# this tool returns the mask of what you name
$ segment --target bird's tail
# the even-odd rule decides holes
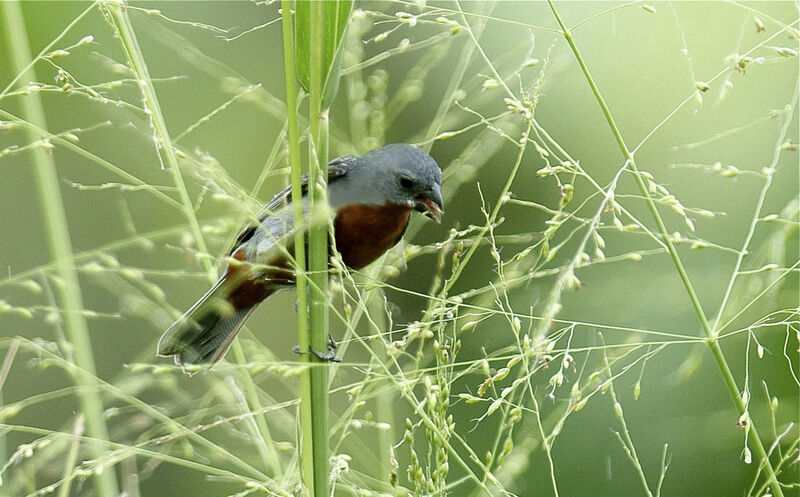
[[[175,356],[175,364],[214,364],[224,356],[238,332],[251,312],[255,309],[256,305],[235,308],[228,300],[229,291],[223,277],[187,311],[164,332],[158,342],[157,353],[161,356]]]

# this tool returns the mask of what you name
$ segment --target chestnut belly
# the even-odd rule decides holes
[[[411,208],[406,206],[391,204],[380,206],[369,206],[354,204],[338,209],[334,221],[334,229],[336,246],[345,264],[351,269],[360,269],[373,262],[399,241],[405,230],[409,220]],[[230,287],[228,300],[236,310],[255,305],[282,287],[294,284],[294,275],[289,261],[282,255],[266,264],[271,267],[256,274],[246,265],[232,265],[228,267],[226,278]],[[238,260],[246,263],[246,249],[240,248],[230,255]],[[293,253],[293,244],[289,243],[285,250]]]
[[[407,227],[411,211],[409,206],[390,203],[378,206],[355,204],[345,206],[338,209],[334,221],[334,228],[336,247],[340,253],[345,264],[352,269],[360,269],[370,264],[398,242]]]

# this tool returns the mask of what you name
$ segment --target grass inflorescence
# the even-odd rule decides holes
[[[70,14],[39,32],[31,21],[44,6],[8,2],[0,8],[7,38],[0,95],[0,165],[36,178],[30,203],[14,193],[28,181],[6,187],[16,220],[8,238],[8,276],[0,279],[0,394],[0,495],[189,495],[201,488],[204,495],[369,495],[633,495],[704,494],[797,495],[800,440],[795,410],[800,389],[798,285],[797,85],[798,15],[783,4],[577,4],[570,2],[393,2],[353,5],[337,51],[313,28],[307,44],[298,43],[292,2],[207,4],[193,12],[174,2],[152,7],[105,1],[47,6]],[[349,272],[335,253],[327,272],[327,226],[318,223],[309,268],[297,252],[299,292],[273,296],[254,316],[222,364],[191,377],[153,355],[156,338],[232,259],[223,255],[243,223],[252,222],[269,195],[291,182],[297,199],[301,171],[324,178],[326,158],[364,152],[390,142],[411,142],[431,152],[443,168],[446,215],[441,227],[414,220],[400,243],[373,266]],[[325,351],[329,331],[340,340],[341,364],[290,353],[293,344]],[[734,37],[705,32],[696,10],[716,18]],[[321,2],[309,3],[308,26],[330,14]],[[335,100],[325,71],[330,60],[340,77]],[[585,478],[570,477],[578,464]],[[325,188],[312,189],[322,203]]]

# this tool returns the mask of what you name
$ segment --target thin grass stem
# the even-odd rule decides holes
[[[74,381],[80,386],[87,387],[80,390],[79,399],[82,411],[86,418],[87,431],[91,437],[103,440],[110,439],[103,414],[104,408],[97,381],[95,362],[87,322],[82,311],[84,307],[80,284],[75,266],[69,262],[74,255],[54,157],[43,148],[36,147],[30,150],[49,252],[54,261],[56,273],[63,283],[55,288],[57,301],[60,307],[64,331],[73,348],[70,355],[79,369],[86,371],[88,375],[73,375]],[[14,1],[3,3],[1,11],[8,42],[11,48],[12,71],[24,74],[23,78],[29,81],[36,81],[21,3]],[[36,93],[20,101],[22,117],[42,129],[48,128],[42,100]],[[93,479],[95,490],[100,497],[112,497],[118,494],[118,486],[113,470],[96,473]],[[30,142],[37,142],[41,137],[26,127]],[[93,446],[89,448],[91,454],[99,457],[102,453],[102,448]]]
[[[223,447],[204,437],[199,432],[200,430],[187,427],[141,399],[124,391],[116,385],[95,377],[75,364],[64,359],[40,344],[24,338],[20,338],[23,347],[54,362],[74,376],[82,378],[86,384],[90,379],[95,379],[102,390],[114,398],[137,409],[163,424],[170,433],[167,437],[179,438],[184,437],[207,449],[217,457],[216,464],[221,462],[233,464],[248,474],[251,479],[268,480],[267,476],[262,472]],[[78,390],[90,390],[90,387],[83,387]]]
[[[182,176],[174,146],[169,133],[146,62],[124,4],[120,3],[104,2],[102,6],[106,14],[113,22],[113,26],[116,31],[131,68],[136,75],[139,86],[142,93],[144,106],[150,117],[154,133],[155,146],[159,157],[170,172],[176,187],[185,216],[188,222],[194,242],[201,253],[208,254],[208,250],[205,243],[194,208]],[[211,260],[204,256],[200,261],[209,277],[212,283],[215,279],[215,273]]]
[[[65,464],[64,478],[63,479],[64,483],[60,489],[59,493],[59,497],[69,497],[71,485],[73,480],[70,476],[74,472],[80,445],[80,438],[84,430],[84,415],[78,415],[74,425],[72,437],[69,450]]]
[[[261,414],[253,416],[254,426],[253,433],[259,453],[265,465],[269,470],[273,477],[278,478],[283,472],[265,415]],[[232,351],[244,389],[244,399],[247,403],[247,410],[254,413],[261,412],[264,408],[259,398],[257,388],[247,366],[247,359],[240,341],[236,340],[232,345]]]
[[[102,5],[112,20],[130,65],[136,75],[143,96],[144,106],[151,118],[158,155],[166,164],[172,175],[184,214],[189,224],[193,239],[201,254],[208,254],[208,250],[191,200],[178,164],[178,159],[157,96],[147,65],[126,10],[122,5],[106,5]],[[256,434],[260,438],[258,446],[265,464],[276,476],[281,473],[279,462],[265,419],[261,416],[255,418]],[[247,361],[239,342],[233,345],[234,359],[240,367],[239,371],[244,385],[247,407],[253,411],[259,411],[261,406],[252,377],[245,366]],[[201,257],[200,261],[211,282],[216,279],[216,272],[209,257]]]
[[[711,327],[689,277],[671,239],[664,222],[637,166],[607,105],[583,59],[570,31],[563,22],[552,0],[547,1],[577,61],[602,111],[628,166],[631,170],[655,222],[662,239],[681,279],[706,336],[706,341],[712,352],[737,410],[741,416],[746,414],[747,408],[741,396],[739,388],[718,341],[718,333]],[[760,437],[753,422],[749,420],[747,424],[750,437],[755,450],[757,459],[763,465],[771,489],[777,497],[783,497],[783,492]]]

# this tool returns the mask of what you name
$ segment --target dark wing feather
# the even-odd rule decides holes
[[[291,184],[279,192],[273,197],[259,213],[257,218],[261,221],[270,215],[277,209],[291,202]],[[328,165],[328,183],[345,176],[356,156],[343,156],[332,160]],[[251,223],[240,232],[233,244],[232,252],[236,250],[240,245],[250,239],[255,232],[257,225]],[[308,175],[303,174],[301,178],[302,195],[307,195],[308,185]]]

